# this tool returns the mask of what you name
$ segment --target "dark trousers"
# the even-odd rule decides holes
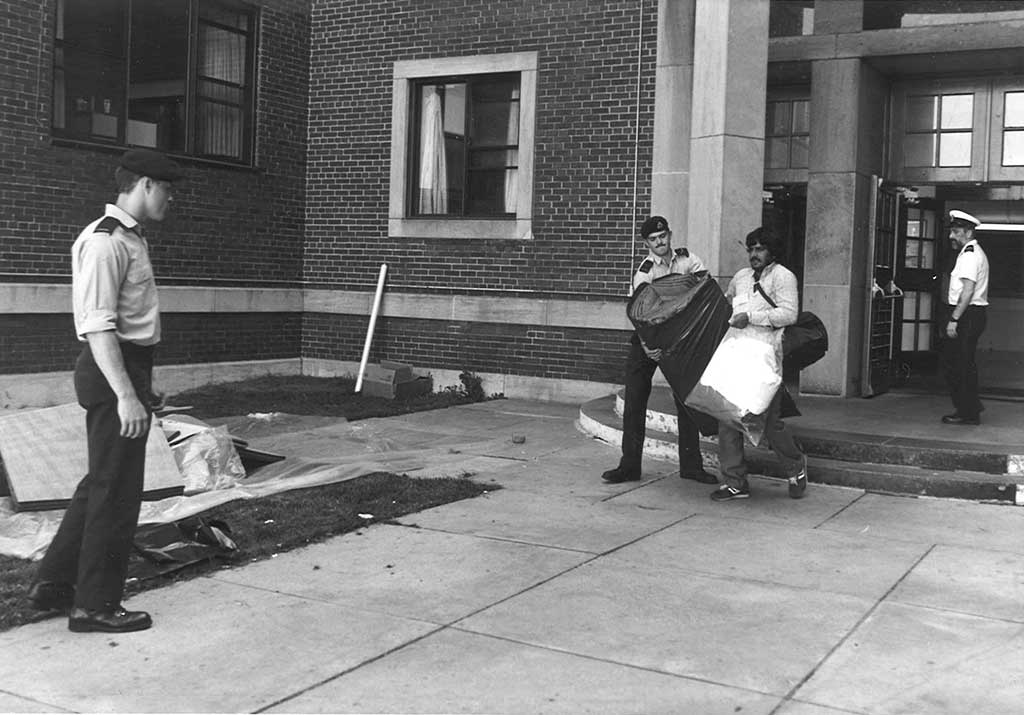
[[[78,485],[58,530],[39,567],[37,580],[76,584],[75,605],[80,608],[108,611],[119,606],[123,595],[127,566],[142,500],[147,435],[135,439],[121,438],[116,396],[97,366],[87,345],[77,360],[74,378],[77,399],[86,412],[88,472]],[[140,400],[148,406],[151,390],[152,348],[123,344],[122,351],[129,376]]]
[[[659,364],[647,356],[639,342],[630,343],[625,369],[625,384],[621,468],[641,472],[643,448],[646,435],[646,417],[648,401],[652,388],[652,377]],[[699,430],[689,411],[673,393],[677,413],[678,429],[678,449],[680,474],[693,474],[703,470],[703,462],[699,444]]]
[[[979,339],[987,324],[987,312],[985,306],[973,306],[968,306],[957,324],[957,337],[944,339],[941,359],[943,372],[952,398],[955,414],[967,418],[978,418],[983,408],[978,395],[978,374],[976,360],[976,352]],[[951,313],[954,306],[950,306]]]

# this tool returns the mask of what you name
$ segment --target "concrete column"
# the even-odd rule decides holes
[[[856,32],[861,32],[863,24],[863,0],[815,0],[814,7],[814,34],[830,34]]]
[[[658,0],[656,84],[652,173],[652,214],[664,215],[675,232],[677,245],[688,245],[686,232],[689,177],[691,102],[693,70],[693,47],[695,0]]]
[[[751,230],[760,225],[764,162],[764,131],[768,36],[769,0],[696,0],[694,30],[694,58],[687,227],[687,243],[707,264],[712,274],[726,279],[746,264],[746,255],[737,243]]]
[[[867,219],[873,186],[870,175],[881,173],[884,144],[884,125],[888,88],[886,80],[858,59],[821,60],[812,63],[811,124],[803,296],[803,307],[818,314],[829,329],[830,349],[824,358],[801,373],[801,392],[847,396],[860,395],[859,385],[867,284],[865,265],[868,241],[874,236]]]

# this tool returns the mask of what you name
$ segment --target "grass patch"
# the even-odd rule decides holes
[[[190,405],[195,408],[188,413],[202,419],[207,419],[257,413],[277,412],[290,414],[343,417],[350,421],[375,417],[384,417],[436,409],[488,400],[480,385],[480,378],[470,373],[461,373],[462,386],[404,400],[393,400],[354,393],[355,380],[348,378],[321,378],[305,376],[264,376],[239,382],[206,386],[168,397],[168,404],[179,406]],[[490,399],[501,397],[493,394]]]
[[[388,522],[402,516],[436,506],[477,496],[501,487],[476,483],[467,478],[420,479],[388,473],[374,473],[346,481],[311,488],[280,493],[258,499],[233,501],[202,512],[203,520],[223,520],[231,529],[231,537],[239,548],[229,556],[194,564],[167,575],[129,582],[126,596],[224,569],[243,565],[341,534],[356,531],[372,523]],[[0,631],[54,616],[36,611],[26,603],[26,595],[36,571],[36,562],[0,554]],[[358,514],[373,514],[373,519],[362,518]]]
[[[202,519],[225,521],[238,548],[230,557],[194,564],[171,574],[130,582],[125,592],[129,595],[226,568],[238,566],[380,522],[384,522],[428,508],[476,496],[501,487],[476,483],[467,478],[420,479],[388,473],[375,473],[342,482],[270,495],[256,500],[235,500],[200,513]],[[350,421],[444,408],[486,399],[477,376],[467,372],[461,375],[462,387],[405,400],[388,400],[354,393],[354,379],[295,376],[266,376],[233,383],[207,386],[168,397],[168,404],[194,406],[188,414],[204,419],[270,412],[304,415],[344,417]],[[53,616],[35,611],[26,603],[26,595],[35,575],[37,563],[0,554],[0,631]],[[361,518],[358,514],[373,514],[373,519]]]

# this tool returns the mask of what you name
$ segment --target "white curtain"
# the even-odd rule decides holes
[[[517,209],[518,185],[518,169],[506,169],[505,174],[504,209],[506,213],[515,213]],[[520,105],[518,88],[513,88],[508,119],[507,144],[518,146],[519,140],[519,115]],[[518,167],[519,157],[518,150],[507,150],[506,164],[515,163]]]
[[[420,147],[419,205],[418,212],[422,214],[444,214],[448,212],[447,179],[447,171],[441,100],[436,88],[429,88],[423,100],[421,124]]]
[[[200,153],[241,158],[242,114],[237,104],[241,98],[239,89],[210,82],[201,81],[201,91],[231,103],[223,104],[199,100],[198,119],[200,126],[198,136]],[[207,77],[242,86],[245,78],[246,36],[201,24],[200,29],[200,77]]]

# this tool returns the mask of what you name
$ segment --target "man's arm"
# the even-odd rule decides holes
[[[149,414],[140,400],[128,376],[116,334],[112,331],[89,332],[86,335],[94,360],[117,398],[118,402],[117,409],[121,425],[120,436],[133,439],[148,435]]]
[[[957,337],[957,322],[968,308],[973,297],[976,285],[975,281],[967,278],[961,278],[962,288],[957,304],[954,308],[950,320],[947,324],[946,329],[946,333],[948,337],[953,338]]]

